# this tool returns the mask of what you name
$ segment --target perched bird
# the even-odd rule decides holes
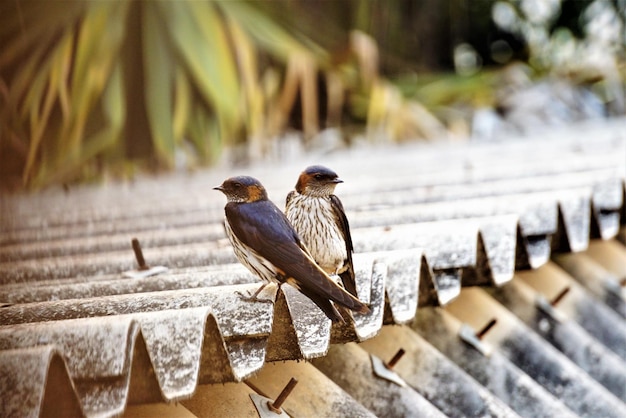
[[[335,188],[338,184],[343,182],[334,171],[318,164],[307,168],[301,173],[294,190],[287,195],[285,214],[297,232],[317,263],[326,273],[339,275],[346,290],[353,295],[357,296],[353,263],[352,259],[353,247],[348,221],[341,201],[334,193]]]
[[[225,227],[226,233],[240,262],[265,282],[251,297],[255,299],[263,288],[271,281],[281,284],[287,282],[309,298],[334,322],[343,322],[343,318],[331,301],[356,312],[365,313],[370,310],[366,305],[337,285],[317,264],[301,241],[298,235],[283,213],[268,198],[266,190],[257,179],[246,176],[240,176],[226,179],[220,186],[213,188],[224,193],[228,201],[225,207]]]

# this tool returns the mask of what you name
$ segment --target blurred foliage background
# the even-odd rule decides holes
[[[496,119],[512,115],[525,99],[510,89],[527,90],[530,82],[554,77],[590,91],[602,114],[623,114],[626,0],[396,0],[158,1],[9,0],[0,3],[0,163],[1,189],[38,188],[55,184],[134,175],[138,171],[159,171],[213,164],[228,150],[232,162],[244,162],[276,154],[285,133],[295,130],[304,150],[317,146],[322,131],[338,127],[341,145],[349,145],[357,134],[368,141],[470,137],[485,120],[476,121],[477,109],[492,109]]]

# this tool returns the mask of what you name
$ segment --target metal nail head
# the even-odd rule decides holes
[[[281,407],[284,402],[292,391],[298,382],[295,378],[292,377],[285,387],[273,403],[268,401],[267,404],[269,409],[276,413],[281,413]]]
[[[148,270],[149,268],[150,267],[146,264],[140,244],[137,238],[133,238],[131,242],[132,246],[138,265],[138,270]]]
[[[406,351],[402,348],[400,348],[396,353],[389,361],[384,363],[385,367],[389,368],[387,369],[392,369],[397,363],[404,355]]]
[[[555,296],[550,302],[550,305],[555,306],[559,303],[566,294],[570,291],[570,287],[568,286],[563,289],[562,289],[560,293]]]
[[[493,318],[480,330],[476,333],[476,337],[480,340],[497,322],[497,319]]]

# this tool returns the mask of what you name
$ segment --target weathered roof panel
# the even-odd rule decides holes
[[[260,296],[271,302],[248,302],[239,296],[255,291],[261,283],[236,261],[222,228],[223,197],[209,189],[234,173],[223,169],[115,184],[20,196],[0,196],[0,339],[0,415],[45,415],[50,405],[71,415],[111,416],[135,410],[131,405],[153,402],[185,402],[184,414],[202,415],[202,407],[246,417],[257,413],[247,393],[275,397],[288,378],[299,375],[301,382],[284,408],[294,416],[314,411],[365,416],[375,415],[484,416],[625,416],[623,377],[626,366],[625,296],[626,250],[613,237],[624,237],[626,146],[624,120],[577,126],[553,138],[525,139],[499,144],[440,144],[373,147],[314,158],[335,169],[346,183],[338,189],[352,226],[359,298],[371,306],[367,315],[345,313],[354,320],[333,325],[310,301],[290,287],[269,286]],[[247,171],[261,179],[278,205],[309,160],[253,166]],[[401,347],[408,353],[391,370],[407,385],[401,387],[373,375],[371,353],[387,361]],[[155,276],[132,278],[124,273],[138,268],[129,242],[136,237],[141,243],[147,264],[168,267]],[[233,382],[231,398],[214,383]],[[550,304],[566,286],[570,290],[555,307]],[[489,331],[480,329],[494,317],[497,324]],[[224,401],[233,403],[231,409],[222,409]],[[310,359],[312,364],[289,361]]]

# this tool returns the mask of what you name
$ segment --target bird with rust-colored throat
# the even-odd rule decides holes
[[[357,297],[354,268],[352,259],[353,247],[348,220],[341,201],[334,193],[335,188],[338,184],[343,182],[333,170],[320,165],[315,165],[306,168],[300,175],[295,187],[287,196],[285,214],[299,235],[315,261],[326,273],[339,275],[346,290],[353,295]]]
[[[286,217],[275,204],[269,200],[265,188],[257,179],[246,176],[228,178],[220,186],[213,188],[225,194],[227,198],[225,209],[225,230],[238,260],[252,272],[266,282],[250,297],[254,300],[268,283],[275,282],[281,285],[286,282],[293,286],[310,299],[334,322],[344,322],[343,318],[331,301],[345,308],[361,313],[369,313],[369,307],[335,283],[315,261]]]

